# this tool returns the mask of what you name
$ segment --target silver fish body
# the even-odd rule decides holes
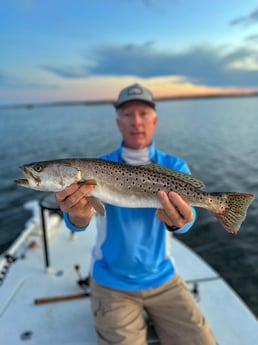
[[[95,188],[88,196],[90,201],[97,211],[103,215],[105,211],[103,205],[100,201],[111,204],[116,206],[134,208],[158,208],[162,207],[156,194],[159,190],[163,190],[168,193],[170,191],[175,191],[190,205],[205,208],[212,212],[218,219],[228,232],[236,234],[245,218],[248,207],[254,199],[254,195],[245,193],[209,193],[202,191],[204,185],[201,181],[190,175],[166,168],[156,164],[152,164],[141,166],[133,166],[121,163],[98,159],[66,159],[32,163],[24,165],[21,168],[26,178],[14,181],[20,185],[37,190],[57,192],[62,190],[73,183],[95,184]]]

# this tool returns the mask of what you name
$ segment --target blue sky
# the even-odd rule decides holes
[[[220,0],[214,1],[198,0],[74,0],[0,0],[0,103],[35,102],[64,100],[102,99],[114,98],[122,87],[134,82],[139,82],[152,89],[155,96],[200,93],[232,92],[246,92],[258,89],[258,2],[253,0]]]

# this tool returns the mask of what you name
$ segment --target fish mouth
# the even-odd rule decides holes
[[[15,183],[19,185],[28,186],[29,185],[29,181],[26,179],[17,179],[16,178]]]
[[[19,185],[28,186],[30,185],[30,181],[35,181],[33,182],[37,185],[35,186],[39,186],[41,182],[41,179],[37,176],[36,176],[27,168],[23,166],[19,168],[22,171],[26,178],[24,179],[17,179],[16,178],[15,183]]]

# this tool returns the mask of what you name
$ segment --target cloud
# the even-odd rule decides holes
[[[229,86],[258,87],[258,57],[255,49],[247,46],[244,46],[233,50],[228,47],[198,46],[182,52],[172,51],[160,51],[156,50],[153,42],[147,42],[141,45],[132,44],[122,45],[109,45],[96,47],[91,58],[94,63],[82,66],[77,69],[46,66],[44,68],[58,76],[65,78],[80,78],[88,76],[133,76],[143,78],[150,78],[164,76],[179,76],[190,82],[198,85],[217,86]],[[89,61],[89,56],[83,57]]]
[[[7,74],[0,73],[0,89],[3,88],[9,87],[13,87],[17,82],[15,79],[15,78],[5,75]]]
[[[254,35],[247,36],[245,39],[248,41],[252,41],[254,42],[258,41],[258,34]]]
[[[17,78],[14,77],[7,74],[4,74],[0,72],[0,89],[5,89],[9,88],[14,89],[21,89],[25,88],[32,89],[58,89],[59,87],[58,85],[52,84],[45,84],[38,82],[31,82]]]
[[[258,23],[258,8],[257,8],[254,10],[249,14],[245,16],[241,16],[234,19],[230,22],[230,25],[234,26],[235,25],[249,25]]]
[[[129,2],[131,5],[133,1],[137,4],[137,7],[140,4],[142,4],[145,8],[155,10],[163,10],[168,7],[167,6],[172,4],[175,2],[177,2],[177,0],[170,0],[170,3],[169,3],[165,0],[166,1],[158,0],[160,1],[151,0],[126,0],[128,4]],[[117,0],[120,2],[121,4],[121,0]]]
[[[46,66],[41,66],[39,67],[51,73],[60,77],[67,78],[67,79],[74,78],[83,78],[89,75],[88,71],[87,73],[87,68],[83,69],[84,68],[75,68],[71,66],[55,67],[57,66],[44,65]]]

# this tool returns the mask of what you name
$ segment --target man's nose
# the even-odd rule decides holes
[[[140,115],[141,114],[136,114],[138,113],[134,114],[133,119],[133,121],[132,121],[134,125],[141,125],[142,123],[142,119]]]

